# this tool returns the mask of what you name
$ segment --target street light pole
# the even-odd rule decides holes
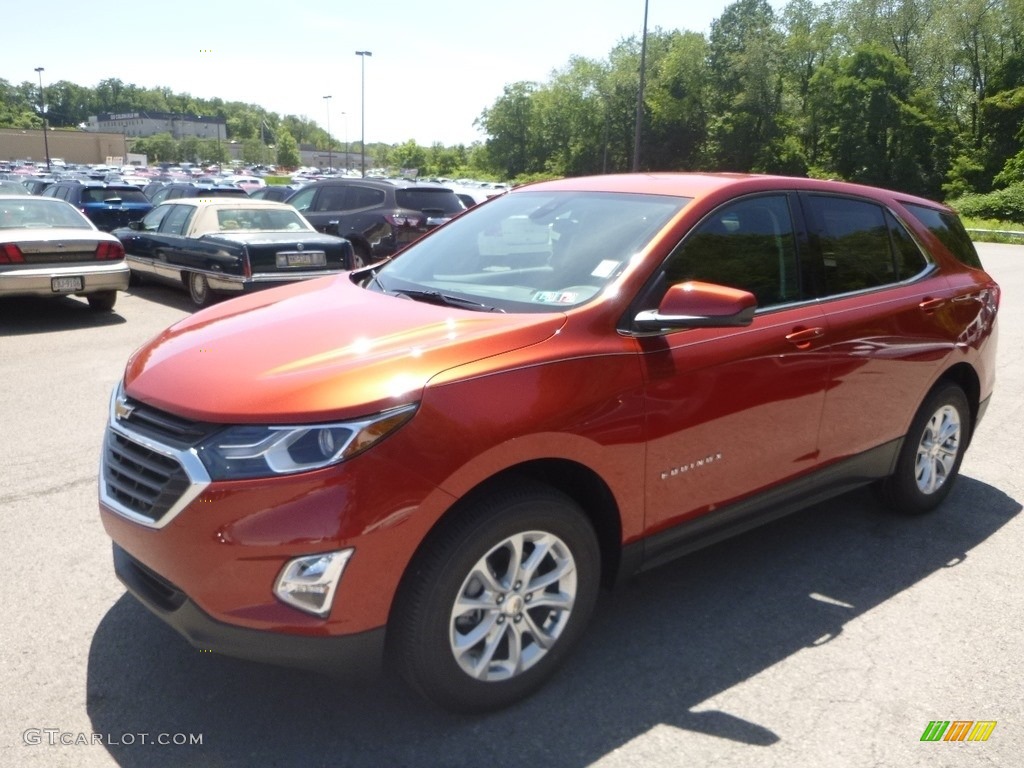
[[[45,100],[42,78],[43,67],[38,67],[34,69],[39,74],[40,100],[40,113],[42,120],[42,127],[44,142],[44,151],[46,160],[47,172],[51,172],[51,165],[48,147],[47,126]]]
[[[345,148],[345,168],[346,174],[349,169],[349,145],[347,125],[347,112],[341,112],[344,124]]]
[[[641,132],[643,112],[643,102],[645,82],[645,68],[648,14],[648,0],[645,0],[643,30],[639,77],[639,84],[636,109],[636,115],[634,135],[634,148],[632,168],[633,172],[639,172],[640,162]]]
[[[356,55],[360,56],[361,60],[361,172],[364,178],[366,174],[365,153],[365,58],[372,55],[372,51],[355,51]]]
[[[327,123],[328,145],[328,154],[329,166],[328,171],[333,172],[332,142],[330,128],[330,103],[331,95],[327,95],[323,97],[327,104]]]

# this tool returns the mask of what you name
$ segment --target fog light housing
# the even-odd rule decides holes
[[[298,557],[287,562],[281,572],[274,586],[274,595],[287,604],[305,612],[324,618],[330,613],[335,592],[348,561],[354,549],[342,550]]]

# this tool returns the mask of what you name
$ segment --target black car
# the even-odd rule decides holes
[[[132,222],[141,220],[153,207],[140,188],[133,185],[77,180],[62,180],[49,186],[41,192],[41,196],[58,198],[69,202],[81,211],[101,230],[109,232],[116,228],[127,226]]]
[[[127,262],[134,276],[184,287],[198,307],[210,302],[216,294],[235,295],[257,289],[335,274],[352,266],[352,246],[342,239],[318,233],[289,205],[272,201],[254,201],[245,196],[246,200],[184,198],[158,205],[141,221],[113,233],[124,246]]]
[[[327,179],[312,183],[290,196],[286,202],[298,209],[317,230],[346,238],[352,243],[357,260],[364,264],[391,256],[428,231],[467,209],[453,190],[437,184],[402,181],[345,178],[341,179]]]
[[[298,190],[302,188],[302,185],[289,185],[269,184],[252,191],[249,196],[253,199],[261,199],[284,202]]]
[[[22,183],[31,194],[36,195],[41,195],[43,191],[54,183],[54,179],[47,179],[35,177],[30,177],[22,180]]]
[[[177,182],[168,184],[153,193],[151,198],[153,205],[181,198],[219,198],[226,197],[249,198],[248,193],[242,188],[229,185],[203,184],[192,182]]]

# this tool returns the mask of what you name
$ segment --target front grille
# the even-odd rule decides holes
[[[109,428],[105,447],[102,479],[107,497],[133,514],[157,524],[192,485],[191,479],[177,459],[150,449]]]
[[[124,403],[130,410],[128,415],[119,419],[119,423],[128,425],[146,436],[179,448],[192,446],[219,428],[219,425],[187,419],[152,407],[130,398],[124,398]]]

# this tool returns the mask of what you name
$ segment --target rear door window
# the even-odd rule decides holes
[[[345,201],[345,206],[347,210],[354,210],[375,207],[384,205],[387,196],[383,190],[355,185],[347,188],[347,195]]]
[[[195,209],[192,205],[181,204],[168,207],[173,208],[163,221],[160,227],[160,231],[165,234],[174,235],[182,235],[185,231],[188,223]]]
[[[871,201],[828,195],[811,194],[804,197],[821,252],[826,295],[837,295],[889,285],[909,279],[924,271],[929,265],[928,259],[901,223],[883,206]]]

